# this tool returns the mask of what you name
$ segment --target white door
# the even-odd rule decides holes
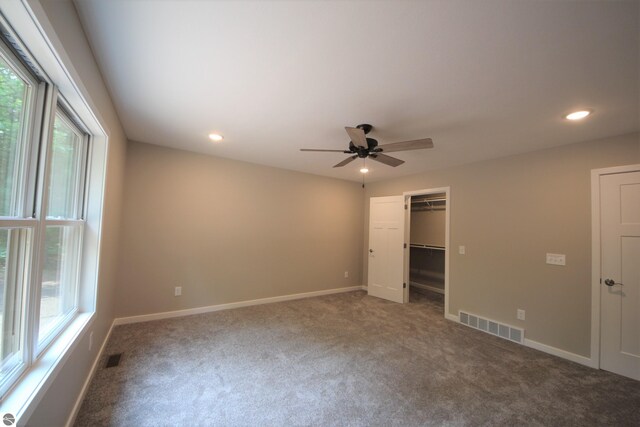
[[[601,207],[601,287],[600,291],[601,301],[601,368],[629,377],[640,380],[640,172],[630,172],[600,176]]]
[[[368,294],[374,296],[401,303],[404,301],[403,282],[404,246],[404,196],[392,196],[390,197],[371,197],[370,202],[370,215],[368,261]]]

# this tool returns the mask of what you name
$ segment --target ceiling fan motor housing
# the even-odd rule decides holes
[[[356,146],[351,140],[349,144],[349,148],[352,153],[357,153],[358,157],[363,158],[367,157],[371,153],[379,151],[375,148],[378,146],[378,141],[372,138],[366,138],[367,144],[367,148],[358,146]]]
[[[344,127],[351,140],[349,143],[348,150],[320,149],[300,149],[304,151],[341,152],[350,156],[333,167],[343,167],[358,158],[364,159],[368,157],[381,163],[394,167],[401,165],[405,161],[383,154],[383,152],[393,152],[429,148],[433,148],[433,141],[429,138],[418,140],[403,141],[379,146],[378,141],[372,138],[365,137],[374,127],[368,124],[360,124],[355,127]]]

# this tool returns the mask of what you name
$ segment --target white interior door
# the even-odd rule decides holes
[[[369,258],[368,267],[368,294],[374,296],[400,303],[404,302],[403,282],[404,246],[404,221],[405,217],[403,196],[393,196],[389,197],[371,197],[370,204],[369,247],[368,254]]]
[[[602,369],[640,380],[640,172],[630,172],[600,176],[601,244],[601,347],[600,364]]]

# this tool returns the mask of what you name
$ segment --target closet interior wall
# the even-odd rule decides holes
[[[433,194],[426,196],[416,196],[411,199],[410,251],[410,262],[409,266],[410,278],[410,285],[416,288],[426,289],[444,294],[445,246],[446,204],[446,194]]]

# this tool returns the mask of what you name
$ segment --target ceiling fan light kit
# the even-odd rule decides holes
[[[369,170],[366,165],[366,159],[367,158],[363,159],[363,165],[360,171],[363,174],[365,174],[369,172]]]
[[[369,124],[361,124],[355,127],[344,127],[350,139],[348,150],[307,149],[301,149],[301,151],[324,152],[339,152],[351,155],[344,160],[333,166],[335,168],[344,166],[359,158],[365,159],[368,157],[374,160],[392,167],[396,167],[406,162],[402,160],[383,154],[383,152],[393,152],[433,148],[433,143],[430,138],[392,143],[383,145],[378,145],[378,140],[365,137],[374,127]],[[363,172],[366,168],[366,166],[360,171]]]

